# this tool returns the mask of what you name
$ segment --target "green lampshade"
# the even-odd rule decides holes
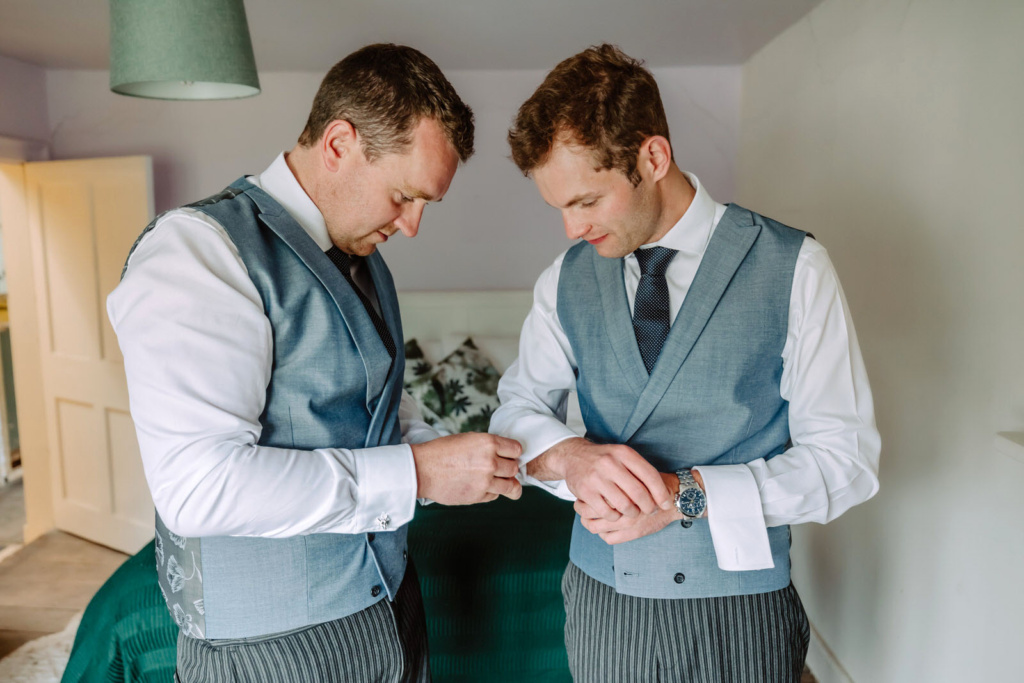
[[[146,98],[186,100],[243,98],[258,94],[260,89],[243,0],[110,0],[111,38],[110,88],[116,93]]]

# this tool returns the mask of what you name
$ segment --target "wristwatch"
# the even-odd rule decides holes
[[[704,492],[697,483],[689,469],[676,471],[679,482],[679,489],[674,500],[676,508],[682,515],[685,520],[692,520],[702,516],[705,511],[707,503],[706,496]]]

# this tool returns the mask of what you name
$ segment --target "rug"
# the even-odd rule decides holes
[[[26,643],[0,660],[0,681],[7,683],[59,683],[68,660],[82,613],[77,613],[62,632],[47,635]]]

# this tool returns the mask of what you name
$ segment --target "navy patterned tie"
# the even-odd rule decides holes
[[[657,360],[670,328],[669,297],[665,271],[677,251],[662,247],[654,247],[647,249],[638,250],[633,253],[638,261],[641,273],[634,300],[633,326],[639,349],[648,374],[650,374]]]
[[[386,324],[362,290],[353,280],[351,273],[352,261],[357,258],[349,255],[332,245],[325,253],[330,260],[335,264],[362,302],[373,324],[385,346],[391,358],[394,359],[396,354],[396,347],[392,336]]]

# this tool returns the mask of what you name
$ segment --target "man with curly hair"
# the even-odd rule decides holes
[[[799,682],[808,645],[808,621],[790,577],[790,523],[827,522],[876,493],[879,444],[868,382],[845,300],[826,251],[810,236],[739,206],[715,203],[696,176],[677,167],[657,83],[643,65],[612,45],[600,45],[560,62],[520,109],[508,136],[515,164],[534,181],[544,201],[561,212],[568,238],[581,241],[558,257],[536,282],[533,307],[523,326],[519,360],[502,379],[491,431],[521,440],[523,480],[576,502],[569,563],[563,579],[569,662],[575,681],[776,681]],[[564,426],[567,395],[576,390],[587,432],[582,439]]]

